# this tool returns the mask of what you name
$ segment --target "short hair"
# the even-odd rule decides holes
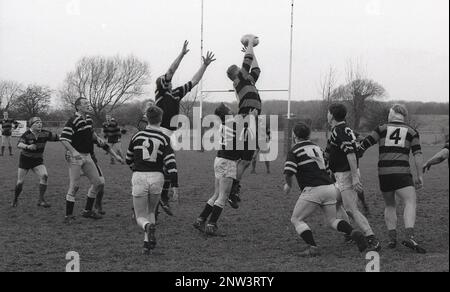
[[[227,75],[229,79],[233,80],[235,78],[236,72],[237,71],[239,71],[239,67],[236,65],[231,65],[227,70]]]
[[[78,106],[82,105],[81,104],[82,99],[83,100],[88,100],[84,97],[80,97],[76,99],[74,105],[75,105],[75,109],[78,110]]]
[[[391,109],[396,113],[400,114],[404,117],[407,117],[408,115],[408,111],[406,107],[407,106],[405,106],[401,104],[394,104]]]
[[[230,108],[223,103],[221,103],[215,110],[214,114],[220,118],[223,123],[225,120],[226,115],[229,115],[231,111],[230,112]]]
[[[146,116],[150,125],[155,125],[161,123],[163,114],[163,110],[157,106],[155,105],[151,105],[146,111]]]
[[[294,134],[297,138],[304,139],[309,139],[311,132],[311,128],[306,124],[302,122],[300,122],[296,124],[293,130]]]
[[[41,118],[39,117],[33,117],[29,119],[28,124],[29,127],[33,126],[33,124],[39,121],[42,122]]]
[[[340,103],[334,103],[330,105],[328,109],[330,113],[337,122],[341,122],[345,120],[347,115],[347,110],[344,104]]]

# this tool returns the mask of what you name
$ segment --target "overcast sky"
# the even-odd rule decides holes
[[[189,40],[191,52],[187,55],[174,79],[176,84],[189,80],[200,65],[200,0],[0,0],[0,79],[12,79],[26,84],[33,83],[47,85],[55,89],[60,86],[67,72],[73,69],[77,60],[86,55],[124,55],[133,54],[150,63],[153,83],[156,77],[164,73],[181,48],[184,39]],[[319,99],[319,81],[331,65],[337,70],[339,82],[344,82],[346,62],[359,60],[365,67],[369,77],[384,85],[391,99],[449,102],[449,0],[295,0],[293,79],[293,100]],[[263,72],[259,84],[259,89],[286,89],[288,85],[290,0],[205,0],[205,49],[214,50],[217,60],[208,70],[205,76],[204,89],[230,89],[232,84],[225,76],[226,67],[234,63],[241,64],[240,38],[243,34],[252,33],[259,36],[261,42],[256,51]],[[287,94],[263,94],[263,99],[287,99]],[[233,99],[234,95],[223,94],[210,96],[208,100]],[[148,95],[153,97],[151,87]]]

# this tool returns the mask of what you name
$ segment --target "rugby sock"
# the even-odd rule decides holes
[[[144,232],[145,236],[144,234],[144,242],[147,242],[148,244],[149,241],[147,232]]]
[[[104,193],[103,189],[102,191],[101,189],[97,194],[96,198],[95,203],[96,208],[99,209],[102,207],[102,200]]]
[[[240,181],[236,179],[233,179],[233,182],[231,190],[231,194],[237,194],[239,191],[239,187]]]
[[[23,183],[19,184],[17,184],[15,188],[15,200],[17,200],[21,193],[23,188]]]
[[[165,180],[163,187],[163,189],[161,193],[161,201],[165,204],[167,204],[169,201],[169,191],[171,183],[170,180]]]
[[[223,210],[223,208],[216,205],[214,205],[212,209],[211,218],[210,216],[209,223],[214,224],[216,224]]]
[[[408,239],[410,239],[414,238],[415,232],[414,233],[414,228],[406,228],[406,235]]]
[[[300,234],[301,237],[308,245],[313,246],[317,246],[314,240],[313,235],[311,230],[306,230]]]
[[[5,146],[2,146],[1,149],[1,156],[5,155],[4,154]]]
[[[206,204],[202,212],[199,217],[200,218],[204,220],[206,220],[212,212],[213,210],[213,206],[209,205],[211,204]]]
[[[95,200],[95,198],[92,198],[88,197],[86,203],[85,210],[90,211],[92,211]]]
[[[45,200],[44,197],[45,193],[47,189],[47,185],[41,184],[39,186],[39,201],[42,202]]]
[[[339,232],[343,233],[347,235],[350,235],[352,233],[353,229],[351,225],[347,222],[343,220],[341,220],[337,223],[336,228],[336,230]]]
[[[8,147],[10,155],[12,155],[12,147],[10,146]]]
[[[76,203],[69,201],[66,200],[66,216],[71,216],[73,214],[74,204]]]
[[[394,228],[394,230],[390,230],[388,231],[388,235],[391,241],[397,241],[397,232]]]

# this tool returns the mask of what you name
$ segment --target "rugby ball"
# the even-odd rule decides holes
[[[243,46],[247,47],[250,41],[253,40],[253,46],[256,47],[259,43],[259,38],[256,36],[251,34],[247,34],[243,36],[242,35],[241,42]]]

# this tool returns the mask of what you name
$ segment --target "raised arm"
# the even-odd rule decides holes
[[[192,82],[192,86],[194,87],[199,83],[203,76],[207,68],[210,64],[216,60],[214,57],[214,53],[212,52],[207,52],[207,53],[206,57],[202,57],[203,61],[203,62],[200,68],[193,77],[191,81]]]
[[[187,41],[185,41],[183,45],[182,51],[180,53],[177,57],[173,62],[168,70],[166,74],[166,79],[171,80],[173,76],[178,68],[181,62],[184,57],[189,51],[188,46],[189,42]]]

